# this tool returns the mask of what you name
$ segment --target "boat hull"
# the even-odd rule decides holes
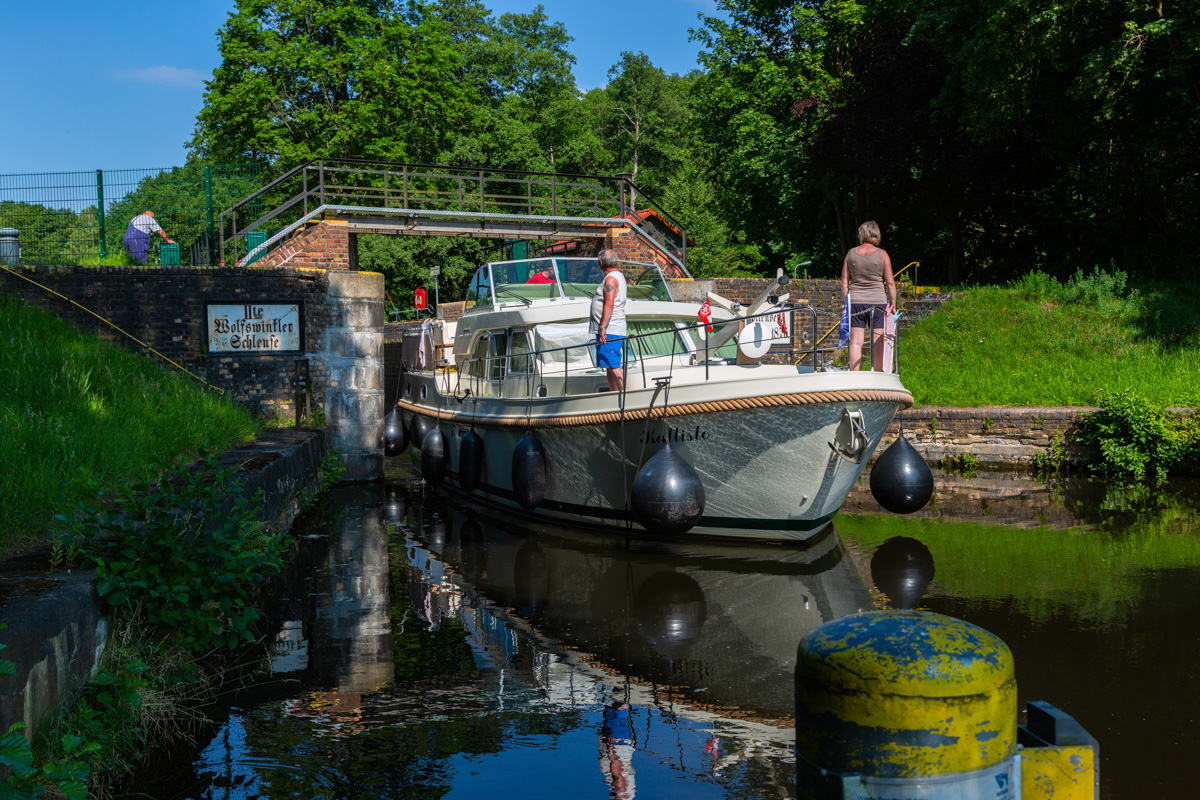
[[[638,468],[667,444],[693,466],[705,486],[704,516],[687,535],[804,541],[821,533],[844,501],[900,405],[888,400],[854,400],[838,402],[811,402],[684,414],[671,417],[578,424],[532,426],[546,454],[547,487],[544,500],[532,513],[554,521],[644,531],[631,517],[628,499]],[[473,425],[485,443],[481,486],[469,493],[472,497],[520,511],[512,486],[512,452],[526,427],[480,417]],[[837,453],[833,445],[846,410],[861,412],[868,444],[859,459],[853,461]],[[446,439],[450,470],[447,486],[462,491],[458,478],[459,439],[473,426],[461,419],[437,422]],[[413,450],[414,463],[419,466],[419,451]]]

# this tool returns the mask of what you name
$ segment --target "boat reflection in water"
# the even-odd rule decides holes
[[[517,522],[507,524],[492,513],[460,506],[426,504],[421,510],[422,523],[416,537],[456,573],[448,580],[475,603],[503,616],[508,623],[539,638],[553,640],[564,664],[589,673],[604,683],[627,682],[652,695],[669,693],[675,702],[699,709],[712,706],[739,719],[787,721],[793,714],[792,674],[797,644],[804,634],[826,621],[872,607],[871,596],[833,532],[805,548],[632,540],[627,549],[624,537]]]
[[[335,511],[299,533],[307,544],[293,579],[278,594],[272,679],[237,698],[219,729],[192,754],[133,787],[153,797],[319,797],[488,796],[492,798],[542,796],[568,784],[585,797],[794,797],[793,670],[798,640],[822,622],[872,607],[872,596],[834,532],[801,547],[626,541],[622,536],[543,527],[392,486],[334,491]]]

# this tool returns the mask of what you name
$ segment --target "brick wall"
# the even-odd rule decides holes
[[[316,268],[330,270],[357,269],[356,258],[352,258],[355,243],[345,220],[331,219],[318,222],[298,231],[290,238],[279,244],[269,253],[254,263],[255,267],[268,268],[285,266],[295,268]]]
[[[666,278],[684,278],[683,272],[659,250],[646,243],[642,238],[632,231],[622,228],[614,228],[609,231],[604,240],[604,247],[613,249],[619,260],[654,264],[658,266]],[[594,248],[595,252],[590,252],[586,255],[595,255],[600,249],[598,243]]]
[[[257,264],[250,268],[136,267],[21,267],[16,272],[85,307],[76,306],[11,273],[0,271],[0,287],[112,342],[140,352],[145,349],[92,316],[85,308],[108,320],[173,361],[226,392],[258,415],[292,420],[294,414],[293,374],[297,357],[308,360],[314,409],[324,411],[331,431],[333,449],[347,459],[347,476],[372,477],[376,452],[380,477],[382,468],[381,446],[373,443],[382,414],[383,278],[379,274],[284,267],[262,268]],[[207,303],[301,303],[303,321],[302,354],[246,353],[207,353]]]

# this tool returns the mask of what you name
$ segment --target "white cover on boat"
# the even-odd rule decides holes
[[[535,348],[542,350],[572,346],[575,349],[545,353],[540,356],[544,364],[562,364],[565,358],[570,366],[595,366],[592,346],[583,347],[578,345],[593,345],[595,337],[589,331],[589,322],[581,322],[535,325]]]

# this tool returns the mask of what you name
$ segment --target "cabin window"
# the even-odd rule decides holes
[[[483,376],[485,371],[485,360],[488,353],[489,342],[491,337],[489,333],[483,332],[475,341],[468,356],[470,360],[467,371],[468,376],[475,378],[479,378]]]
[[[490,338],[491,342],[488,353],[488,380],[500,380],[504,378],[509,335],[505,332],[497,331],[492,333]]]
[[[532,366],[531,348],[530,348],[528,335],[526,331],[517,331],[512,334],[510,348],[509,374],[526,374],[531,372]]]

